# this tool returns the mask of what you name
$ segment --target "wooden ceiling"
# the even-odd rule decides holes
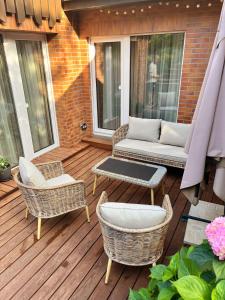
[[[64,0],[63,2],[63,6],[65,11],[79,11],[87,9],[92,9],[108,7],[116,6],[121,5],[138,3],[151,2],[151,0]]]
[[[51,29],[55,25],[57,21],[60,21],[61,17],[61,13],[62,7],[61,0],[0,0],[0,23],[7,23],[7,15],[15,15],[18,25],[23,23],[26,18],[33,18],[33,19],[37,26],[42,26],[42,19],[48,20],[49,26]]]

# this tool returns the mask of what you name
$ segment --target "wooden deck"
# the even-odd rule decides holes
[[[95,212],[97,202],[102,191],[107,190],[110,200],[137,203],[149,203],[149,191],[145,188],[117,181],[109,181],[101,177],[94,197],[92,193],[93,175],[91,171],[91,167],[105,157],[111,153],[107,150],[99,149],[90,146],[68,159],[64,163],[65,170],[74,177],[85,180],[87,189],[87,196],[91,217],[91,223],[87,224],[84,210],[76,211],[63,216],[43,221],[42,237],[39,241],[35,240],[37,220],[30,215],[28,220],[24,219],[25,206],[18,190],[0,200],[0,299],[72,299],[83,300],[87,299],[98,300],[110,299],[120,300],[127,299],[129,288],[138,288],[146,285],[149,273],[149,267],[128,267],[114,263],[112,269],[110,280],[107,287],[104,282],[107,258],[104,253],[100,230]],[[161,261],[166,262],[166,257],[177,251],[182,244],[186,224],[180,221],[180,216],[189,209],[189,205],[179,189],[182,171],[175,169],[169,169],[166,181],[166,193],[169,193],[174,209],[174,216],[169,229],[163,255]],[[213,201],[213,196],[211,191],[205,191],[204,200]],[[156,202],[161,205],[162,197],[161,190],[156,192]]]

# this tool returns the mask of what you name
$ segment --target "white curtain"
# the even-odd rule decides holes
[[[39,41],[26,41],[16,41],[17,50],[18,54],[21,73],[25,97],[28,109],[28,114],[32,137],[34,149],[35,152],[47,147],[54,143],[52,129],[47,90],[46,80],[44,66],[44,62],[42,52],[42,43]]]
[[[16,113],[15,110],[13,97],[10,84],[6,63],[2,41],[0,41],[0,155],[6,157],[10,162],[12,166],[17,165],[19,156],[23,155],[22,145],[21,142]]]
[[[176,33],[174,34],[164,34],[148,36],[137,36],[131,38],[131,82],[130,105],[130,112],[131,116],[146,118],[160,118],[169,121],[176,121],[178,104],[182,62],[184,37],[184,33]]]

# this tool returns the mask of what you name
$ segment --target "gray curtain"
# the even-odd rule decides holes
[[[120,89],[121,79],[121,51],[120,42],[107,42],[105,43],[100,43],[96,44],[96,79],[97,97],[98,119],[98,127],[105,129],[113,130],[117,129],[120,125],[121,105],[121,93]]]
[[[12,166],[17,165],[19,156],[23,155],[22,147],[18,125],[17,118],[15,110],[14,101],[11,89],[7,68],[3,46],[1,39],[0,41],[0,155],[8,158]]]
[[[173,34],[164,34],[148,36],[136,36],[131,38],[131,72],[130,115],[132,116],[144,118],[158,118],[170,121],[176,121],[178,104],[183,52],[184,34],[182,33],[177,33]]]
[[[21,73],[25,97],[28,109],[28,114],[32,137],[34,149],[35,152],[47,147],[54,143],[52,129],[48,98],[47,89],[44,66],[44,62],[42,52],[42,43],[39,41],[26,41],[16,41],[17,50],[18,54]]]

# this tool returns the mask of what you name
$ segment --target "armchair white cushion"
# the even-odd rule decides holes
[[[109,223],[116,226],[129,229],[143,229],[152,227],[160,224],[164,222],[166,217],[166,210],[160,207],[161,206],[147,205],[135,204],[123,203],[111,202],[107,202],[100,205],[100,212],[103,219]]]
[[[146,119],[131,117],[129,117],[129,129],[127,135],[127,139],[143,140],[147,141],[154,142],[158,141],[159,137],[159,135],[161,120],[157,119]]]
[[[34,164],[23,157],[20,157],[19,160],[19,166],[20,174],[22,181],[25,185],[35,186],[42,187],[46,187],[47,185],[47,181],[43,175]]]
[[[162,144],[164,144],[176,146],[181,147],[185,147],[186,142],[187,140],[191,125],[189,124],[177,123],[162,121],[161,124],[161,133],[159,142]]]
[[[47,181],[47,186],[50,187],[54,187],[66,184],[75,183],[76,181],[73,177],[67,174],[64,174],[57,177],[53,178],[52,178],[48,180]]]

